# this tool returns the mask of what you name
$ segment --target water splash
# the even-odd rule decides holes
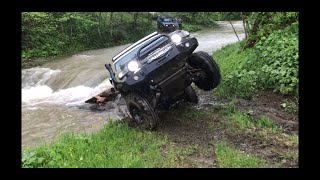
[[[62,71],[60,70],[53,70],[49,68],[36,67],[34,68],[26,69],[22,70],[22,88],[28,88],[37,86],[41,85],[45,85],[47,81],[51,79],[57,75]]]
[[[52,90],[50,87],[43,85],[45,86],[39,86],[33,87],[26,89],[22,89],[22,102],[25,102],[36,99],[42,99],[51,95],[53,91]]]
[[[24,103],[24,105],[30,105],[32,106],[41,104],[45,103],[56,104],[60,104],[68,106],[69,105],[83,104],[85,100],[86,100],[94,96],[111,87],[110,81],[106,80],[99,85],[98,86],[93,88],[84,86],[79,86],[65,89],[59,90],[55,92],[49,87],[45,85],[44,85],[33,87],[26,89],[22,89],[22,103]]]

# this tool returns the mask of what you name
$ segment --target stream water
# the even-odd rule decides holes
[[[51,141],[57,138],[61,132],[91,132],[100,129],[110,118],[115,119],[121,119],[126,111],[126,106],[122,99],[118,98],[113,102],[107,102],[105,110],[94,109],[92,105],[84,103],[84,101],[96,95],[111,86],[108,80],[108,72],[103,65],[111,61],[112,57],[131,44],[125,45],[102,49],[86,51],[52,61],[40,67],[31,68],[22,70],[22,148],[24,148]],[[199,45],[195,51],[205,51],[211,54],[218,49],[228,44],[239,41],[238,40],[229,22],[218,22],[218,27],[213,29],[208,29],[191,34],[198,39]],[[244,39],[244,33],[242,21],[234,21],[233,25],[240,39]],[[200,96],[200,103],[203,102]]]

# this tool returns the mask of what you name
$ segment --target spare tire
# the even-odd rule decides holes
[[[202,51],[200,51],[192,54],[188,60],[189,65],[193,67],[194,68],[199,68],[203,70],[203,72],[195,82],[196,86],[203,90],[207,90],[205,91],[211,90],[217,87],[219,84],[221,80],[221,76],[219,67],[212,57],[207,53]]]

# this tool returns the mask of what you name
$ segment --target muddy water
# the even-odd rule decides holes
[[[109,48],[82,52],[69,57],[65,57],[46,64],[40,67],[26,69],[22,70],[22,148],[36,145],[54,140],[60,133],[69,132],[91,132],[100,129],[110,118],[117,119],[121,119],[126,111],[126,107],[124,101],[119,97],[113,102],[108,102],[103,110],[83,102],[111,86],[107,79],[108,73],[103,64],[111,62],[111,58],[123,49],[129,46],[130,44],[120,46]],[[208,29],[191,34],[199,40],[199,46],[195,51],[204,51],[211,53],[227,44],[238,41],[229,22],[218,22],[219,27],[214,29]],[[244,34],[242,22],[232,22],[240,38],[244,38]],[[200,107],[202,102],[205,102],[205,97],[200,97]]]

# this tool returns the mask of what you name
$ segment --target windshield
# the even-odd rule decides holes
[[[167,22],[172,21],[172,18],[164,18],[163,21]]]

